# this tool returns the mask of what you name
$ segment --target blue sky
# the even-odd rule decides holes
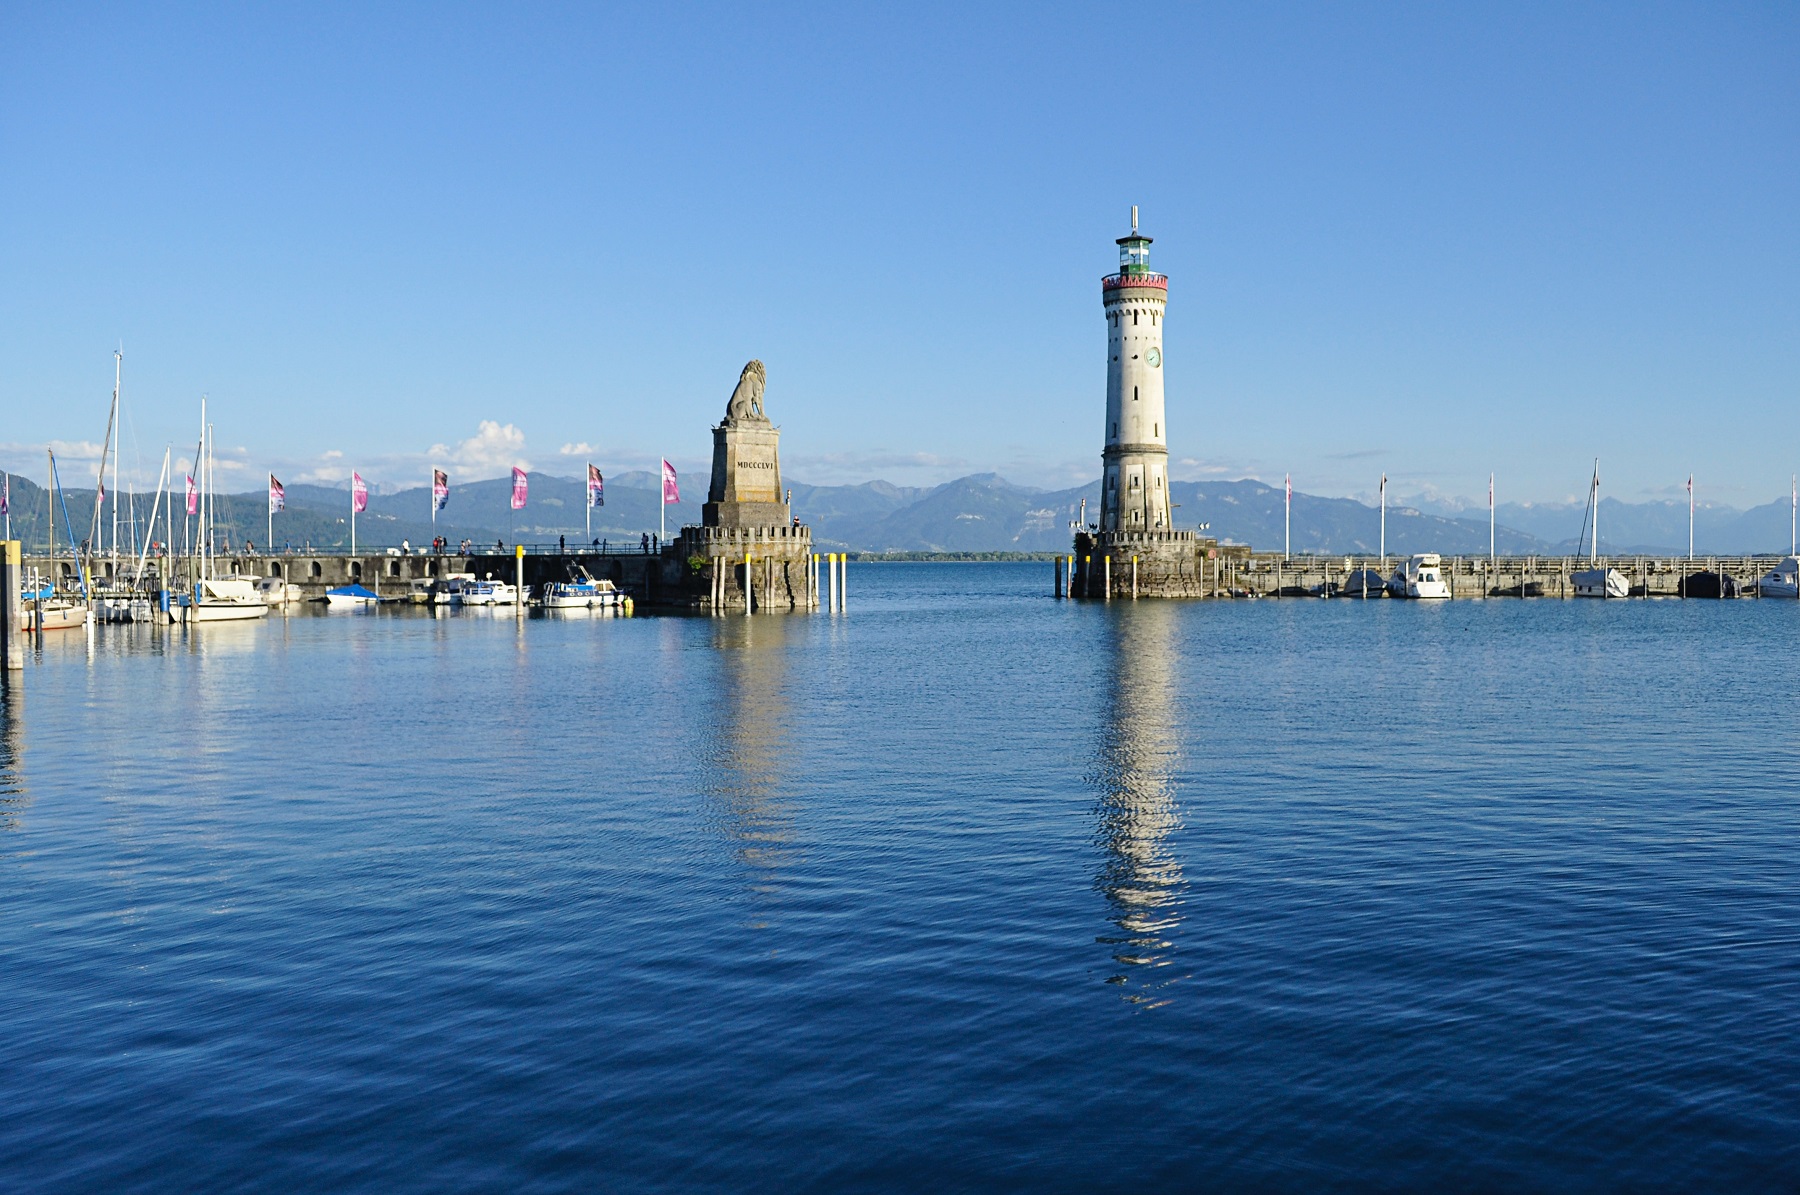
[[[0,461],[40,474],[42,444],[99,441],[118,342],[126,351],[127,463],[192,444],[201,392],[245,489],[269,466],[298,481],[362,472],[389,485],[417,483],[432,460],[467,478],[514,464],[573,475],[588,457],[617,472],[666,454],[693,472],[744,361],[762,358],[789,474],[804,481],[928,483],[979,470],[1050,486],[1097,476],[1106,368],[1099,288],[1134,202],[1172,284],[1167,339],[1171,443],[1178,477],[1281,477],[1312,493],[1370,495],[1383,469],[1399,492],[1483,498],[1491,469],[1506,500],[1579,497],[1597,455],[1612,497],[1674,496],[1691,468],[1710,497],[1744,506],[1784,494],[1800,460],[1800,9],[1792,5],[868,6],[320,6],[10,6],[0,23]]]

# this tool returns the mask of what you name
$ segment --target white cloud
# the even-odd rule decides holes
[[[586,456],[593,455],[595,450],[588,442],[565,443],[559,450],[559,454],[565,456]]]
[[[433,445],[427,454],[435,460],[443,461],[459,470],[478,474],[501,475],[513,467],[529,470],[531,465],[524,455],[525,437],[523,432],[510,422],[504,425],[492,420],[482,420],[475,435],[462,441],[453,448],[443,444]]]

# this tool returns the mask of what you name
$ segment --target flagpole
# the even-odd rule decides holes
[[[660,552],[661,541],[666,537],[667,474],[668,465],[665,458],[659,458],[659,528],[658,547]]]
[[[1693,477],[1691,472],[1687,486],[1690,498],[1690,527],[1688,560],[1691,566],[1694,554],[1694,511],[1695,507]]]
[[[1291,473],[1284,478],[1285,490],[1284,521],[1284,562],[1291,558],[1291,508],[1292,498]]]
[[[265,556],[272,554],[272,517],[274,512],[273,489],[275,480],[274,475],[270,473],[270,490],[268,504],[268,533],[265,545]]]
[[[592,482],[592,465],[590,460],[587,464],[588,471],[584,480],[585,493],[584,504],[584,541],[591,538]]]
[[[1380,505],[1381,509],[1380,522],[1380,551],[1381,569],[1385,574],[1385,495],[1387,480],[1385,473],[1381,476],[1380,489]]]
[[[354,470],[351,489],[351,516],[350,523],[351,531],[350,554],[353,559],[356,555],[356,475]]]
[[[1489,495],[1490,527],[1490,574],[1492,573],[1495,560],[1495,507],[1494,474],[1490,473]]]

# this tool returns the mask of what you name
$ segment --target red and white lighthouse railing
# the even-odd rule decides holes
[[[1143,287],[1167,290],[1168,280],[1166,275],[1154,273],[1146,273],[1134,274],[1118,273],[1103,277],[1103,290],[1110,290],[1128,287]]]

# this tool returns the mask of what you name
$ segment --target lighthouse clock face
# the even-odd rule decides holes
[[[1151,347],[1146,354],[1147,363],[1152,367],[1161,367],[1162,356],[1159,348]]]

